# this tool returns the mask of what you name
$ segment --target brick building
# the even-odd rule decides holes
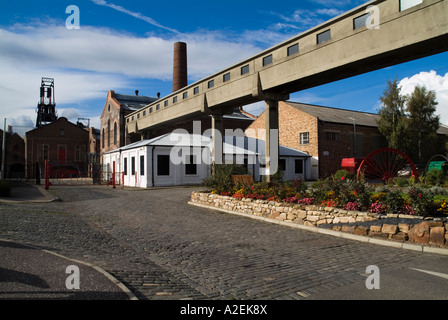
[[[5,148],[5,172],[4,177],[7,179],[23,178],[25,174],[25,145],[24,140],[19,134],[12,132],[11,128],[10,126],[5,134],[6,139]],[[0,130],[0,146],[3,142],[3,132],[4,131]],[[2,155],[0,152],[0,164],[2,161]]]
[[[124,146],[142,140],[141,135],[126,135],[125,130],[125,116],[132,112],[140,109],[157,100],[157,98],[146,97],[135,95],[128,95],[116,94],[113,90],[109,90],[106,103],[100,118],[101,126],[100,130],[101,134],[101,154]],[[160,136],[171,132],[176,129],[184,129],[193,134],[193,129],[194,121],[200,122],[201,133],[211,128],[211,116],[206,115],[192,121],[180,122],[173,125],[166,126],[152,131],[150,135],[144,137],[147,139]],[[244,131],[256,118],[256,117],[242,110],[242,108],[234,108],[232,113],[224,115],[224,125],[226,129],[241,129]]]
[[[313,179],[323,178],[332,174],[339,170],[343,158],[363,158],[369,153],[379,148],[386,146],[386,141],[383,135],[379,132],[377,124],[378,115],[369,113],[290,102],[279,102],[279,141],[281,145],[300,150],[312,156],[312,170],[311,174]],[[246,131],[246,135],[250,137],[257,137],[257,130],[265,128],[265,118],[263,113],[259,117]],[[263,139],[263,135],[257,138]]]
[[[66,118],[61,117],[54,122],[27,132],[25,136],[25,173],[27,178],[32,179],[36,177],[37,165],[39,166],[40,176],[43,177],[44,160],[49,160],[54,169],[57,167],[66,170],[72,169],[83,174],[87,175],[88,167],[88,162],[87,155],[89,148],[89,131],[81,127],[70,122]]]
[[[100,152],[103,153],[123,146],[141,137],[129,137],[129,141],[125,142],[125,116],[157,100],[158,98],[142,96],[138,96],[138,91],[136,91],[136,95],[124,95],[115,93],[114,90],[109,90],[104,108],[100,117],[100,136],[101,140],[100,145]]]

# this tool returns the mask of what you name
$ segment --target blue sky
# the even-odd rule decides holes
[[[172,62],[173,43],[177,41],[188,42],[189,83],[191,83],[236,63],[365,2],[356,0],[349,0],[255,1],[201,1],[69,0],[2,1],[0,5],[0,93],[4,101],[0,106],[0,118],[6,118],[9,125],[24,126],[34,125],[41,77],[55,78],[55,91],[58,115],[75,122],[78,118],[90,118],[93,126],[99,127],[99,118],[105,103],[108,90],[112,89],[121,94],[132,94],[139,89],[140,95],[155,96],[159,91],[163,97],[171,92]],[[442,115],[442,121],[448,125],[448,53],[444,53],[323,86],[291,94],[292,101],[370,112],[376,112],[380,106],[379,97],[385,89],[387,80],[397,79],[401,82],[404,93],[410,93],[417,84],[424,84],[437,93],[439,98],[438,113]],[[68,5],[76,5],[80,11],[80,29],[66,29],[66,19],[71,15],[65,12]],[[259,115],[263,107],[262,103],[244,107],[247,111]]]

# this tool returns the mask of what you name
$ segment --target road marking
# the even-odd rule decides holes
[[[448,279],[448,274],[447,274],[436,272],[425,270],[413,268],[410,268],[410,269],[425,273],[439,277],[446,279]]]

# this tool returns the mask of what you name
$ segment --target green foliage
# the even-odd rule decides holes
[[[233,188],[232,175],[243,175],[246,173],[245,169],[243,165],[233,164],[221,164],[219,165],[215,165],[215,174],[210,176],[203,181],[202,185],[213,190],[214,190],[218,193],[227,192]]]
[[[425,178],[425,180],[426,184],[434,186],[441,186],[445,184],[445,183],[448,179],[448,173],[445,166],[442,170],[435,169],[435,168],[426,173]]]

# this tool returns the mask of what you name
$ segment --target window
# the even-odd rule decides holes
[[[304,132],[306,133],[300,133],[300,144],[302,145],[309,144],[309,132]]]
[[[195,162],[195,158],[192,154],[189,159],[189,163],[185,164],[185,171],[186,175],[196,175],[197,173],[197,165]]]
[[[143,111],[143,116],[146,116],[146,110]]]
[[[38,160],[41,162],[49,159],[49,146],[47,145],[38,145]]]
[[[326,140],[333,141],[338,141],[339,139],[339,133],[337,132],[325,132],[325,136]]]
[[[249,70],[249,65],[244,65],[246,66],[241,67],[241,75],[244,75],[249,73],[250,69]]]
[[[136,171],[135,173],[135,157],[131,157],[131,175],[135,175]]]
[[[145,158],[142,154],[140,157],[140,175],[143,176],[145,175],[145,160],[144,160]]]
[[[124,175],[127,175],[127,158],[125,157],[123,161],[123,171]]]
[[[64,129],[60,129],[60,136],[65,136],[65,130]]]
[[[423,0],[400,0],[400,11],[403,11],[413,7],[422,3],[423,3]]]
[[[173,96],[173,103],[177,103],[178,99],[176,95],[174,98]]]
[[[141,118],[140,117],[140,113],[137,114],[137,119]]]
[[[157,158],[157,175],[162,176],[169,176],[170,174],[170,156],[168,155],[158,155]]]
[[[296,159],[295,162],[295,174],[303,174],[304,170],[303,172],[303,166],[304,164],[303,159]]]
[[[286,159],[279,159],[278,168],[281,171],[285,171],[286,169]]]
[[[359,17],[358,17],[353,20],[354,30],[358,29],[362,27],[366,26],[367,20],[371,14],[367,13],[363,15]]]
[[[79,146],[75,146],[75,161],[81,161],[81,147]]]
[[[327,31],[321,33],[317,35],[317,44],[320,44],[330,40],[331,38],[331,30],[327,30]]]
[[[149,113],[152,113],[153,112],[153,108],[152,107],[149,109]]]
[[[223,82],[226,82],[230,80],[230,73],[227,73],[223,75]]]
[[[287,48],[287,55],[290,56],[291,56],[299,52],[299,44],[294,44],[296,45],[293,45]]]
[[[199,92],[199,87],[195,87],[193,90],[194,95],[198,94]]]
[[[109,148],[110,146],[110,120],[108,120],[107,129],[107,144]],[[133,120],[134,120],[133,116],[132,119]]]
[[[114,126],[114,133],[113,131],[114,137],[114,145],[118,144],[117,143],[117,124],[115,121]]]
[[[103,127],[102,134],[102,148],[105,148],[105,130]],[[129,119],[127,119],[128,121],[129,123]]]
[[[273,60],[273,58],[272,54],[268,56],[263,58],[263,66],[268,66],[266,65],[272,64]]]
[[[183,99],[189,98],[188,97],[188,92],[184,92],[183,95]]]
[[[208,88],[213,88],[214,86],[214,80],[210,80],[208,83]]]

